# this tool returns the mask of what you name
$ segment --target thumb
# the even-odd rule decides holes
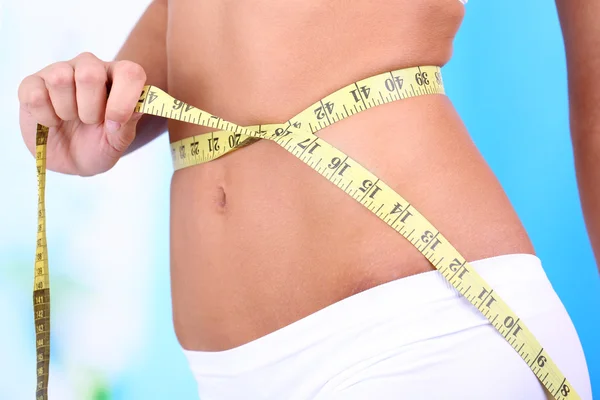
[[[110,120],[105,121],[104,128],[106,139],[112,150],[118,154],[118,156],[122,155],[132,143],[136,135],[136,128],[137,124],[143,115],[143,113],[134,112],[129,120],[124,125],[117,122]]]

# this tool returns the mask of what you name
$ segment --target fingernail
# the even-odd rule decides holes
[[[120,123],[114,121],[108,120],[106,121],[105,122],[105,127],[106,131],[110,134],[114,134],[115,133],[120,129],[121,125]]]

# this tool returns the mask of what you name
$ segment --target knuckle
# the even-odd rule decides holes
[[[76,57],[75,58],[76,60],[95,61],[100,61],[93,53],[89,52],[82,52]]]
[[[117,135],[109,138],[106,134],[105,137],[105,145],[103,149],[106,155],[113,157],[118,159],[122,153],[126,151],[129,146],[131,142],[130,137],[121,135]]]
[[[131,61],[124,60],[116,63],[115,66],[115,71],[129,81],[146,81],[146,74],[142,66],[136,63]]]
[[[41,88],[34,88],[29,91],[25,98],[25,101],[28,106],[33,108],[37,108],[45,106],[49,103],[49,98],[48,94],[46,90]]]
[[[48,73],[46,78],[46,82],[51,86],[56,87],[63,87],[71,85],[73,82],[73,70],[69,64],[63,63],[59,63],[54,66]]]
[[[106,72],[102,66],[102,65],[94,63],[90,63],[81,66],[75,70],[75,79],[79,84],[100,85],[106,83],[107,77]]]
[[[129,145],[129,141],[127,137],[119,135],[120,136],[115,137],[111,144],[113,148],[119,152],[123,152],[127,149]]]
[[[30,85],[29,84],[32,78],[30,75],[22,80],[18,88],[17,95],[18,93],[18,98],[21,103],[26,103],[28,100],[28,98],[30,90],[28,89]]]

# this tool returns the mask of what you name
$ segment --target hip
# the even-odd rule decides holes
[[[371,398],[482,399],[545,399],[544,389],[525,363],[483,315],[470,304],[435,270],[387,283],[340,301],[284,328],[242,346],[224,352],[203,352],[185,351],[203,399],[233,399],[243,395],[258,399],[358,399]],[[583,399],[591,399],[590,381],[585,359],[578,336],[567,313],[547,278],[538,257],[527,254],[512,254],[470,262],[476,271],[502,295],[538,339]]]

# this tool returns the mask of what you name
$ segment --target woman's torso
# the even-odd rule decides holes
[[[196,350],[221,350],[238,346],[286,325],[347,296],[391,280],[432,269],[428,261],[404,239],[350,197],[274,143],[263,140],[209,163],[175,172],[171,190],[171,272],[175,330],[183,347]],[[169,76],[168,91],[174,97],[241,125],[283,122],[326,95],[354,81],[386,71],[417,65],[444,65],[451,56],[453,38],[463,18],[464,6],[457,0],[373,0],[360,2],[301,0],[278,2],[270,0],[232,1],[170,0],[167,43]],[[501,187],[478,152],[447,96],[429,95],[380,106],[351,117],[321,131],[317,134],[366,166],[422,212],[469,261],[514,252],[534,252],[528,238]],[[196,126],[170,121],[170,141],[210,131]]]

